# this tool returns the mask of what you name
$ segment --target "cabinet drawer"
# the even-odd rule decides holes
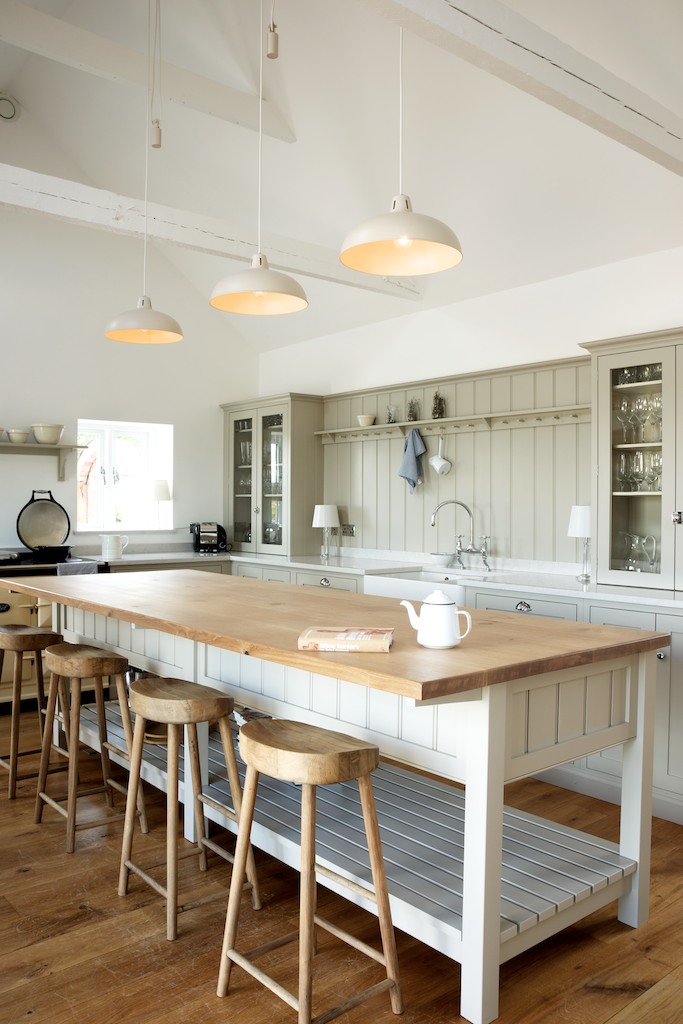
[[[519,614],[529,614],[564,619],[572,621],[579,621],[578,607],[577,603],[570,600],[564,601],[521,594],[512,595],[485,591],[479,591],[474,594],[474,607],[478,609],[512,612]]]
[[[296,572],[296,584],[299,585],[321,587],[327,589],[336,589],[354,592],[358,590],[357,580],[353,577],[347,576],[336,576],[325,572],[321,570],[320,572]]]

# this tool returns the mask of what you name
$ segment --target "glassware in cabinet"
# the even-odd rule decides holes
[[[598,357],[598,505],[597,576],[598,582],[667,589],[673,587],[673,536],[665,518],[674,494],[675,349],[651,351],[630,351]]]

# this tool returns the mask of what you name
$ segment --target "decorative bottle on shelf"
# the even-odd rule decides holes
[[[407,412],[407,420],[413,422],[419,420],[419,401],[416,399],[412,399],[408,401]]]
[[[445,399],[440,394],[438,390],[437,390],[434,395],[432,407],[432,418],[435,419],[444,418],[446,414]]]

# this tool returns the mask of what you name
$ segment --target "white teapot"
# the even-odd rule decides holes
[[[417,631],[417,642],[428,648],[450,648],[458,645],[470,632],[472,624],[469,612],[458,609],[457,604],[442,591],[436,590],[426,597],[422,605],[418,617],[412,604],[406,600],[401,601],[401,605],[406,606],[411,624]],[[466,624],[465,632],[460,633],[459,616],[464,617]]]

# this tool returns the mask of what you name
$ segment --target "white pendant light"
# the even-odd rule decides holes
[[[270,268],[266,257],[261,251],[262,154],[263,58],[264,43],[263,20],[263,0],[261,0],[259,40],[259,118],[258,141],[258,189],[257,252],[253,255],[250,269],[226,276],[214,287],[209,304],[220,311],[248,315],[277,315],[301,311],[308,306],[308,300],[302,286],[287,274]]]
[[[447,225],[429,216],[413,212],[410,198],[402,191],[403,107],[403,28],[400,28],[399,65],[399,194],[393,198],[391,212],[376,217],[364,222],[349,233],[343,243],[339,259],[346,267],[366,273],[390,277],[411,277],[439,272],[456,266],[462,259],[462,250],[457,237]]]
[[[181,328],[174,318],[162,312],[153,310],[150,299],[146,293],[147,255],[148,190],[150,134],[149,128],[152,117],[151,104],[155,67],[154,55],[160,44],[160,0],[156,0],[156,13],[154,39],[154,47],[152,43],[151,20],[151,9],[153,0],[148,1],[148,76],[145,147],[144,214],[143,254],[143,293],[138,302],[137,308],[125,311],[112,319],[106,327],[105,337],[117,341],[135,344],[165,344],[180,341],[183,336]],[[159,119],[155,119],[153,123],[155,129],[154,148],[159,148],[161,144],[161,132]]]

